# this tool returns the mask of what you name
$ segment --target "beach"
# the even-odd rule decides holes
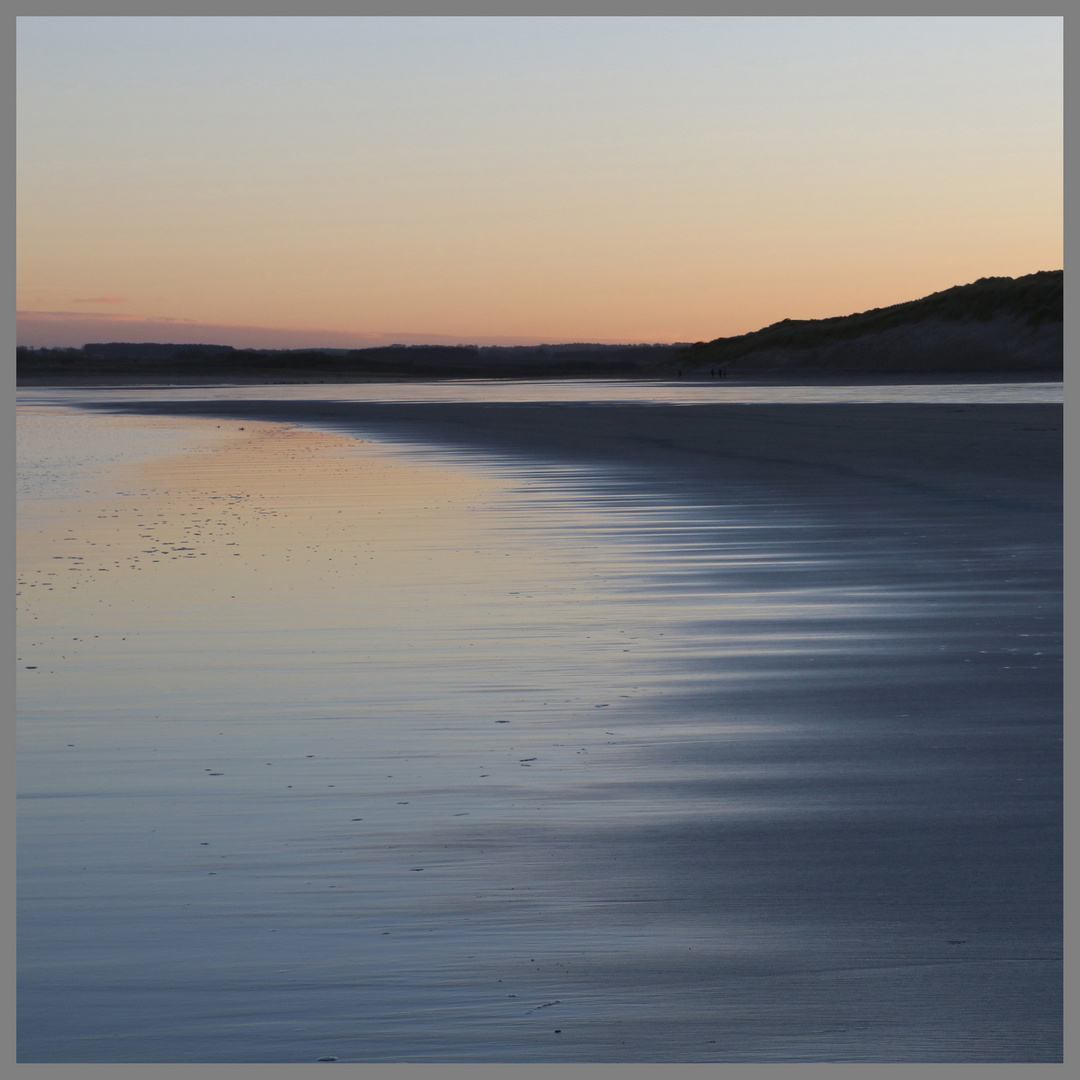
[[[131,456],[49,498],[49,479],[26,500],[20,539],[20,1061],[770,1062],[775,1061],[1061,1061],[1061,405],[1040,403],[353,401],[244,397],[197,400],[173,395],[31,408],[43,442],[76,427],[88,445],[131,445]]]

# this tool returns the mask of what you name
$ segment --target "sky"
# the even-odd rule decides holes
[[[357,347],[389,343],[687,342],[749,332],[784,318],[822,318],[888,305],[989,276],[1014,276],[1062,267],[1062,18],[1051,17],[35,17],[18,18],[18,325],[20,345],[80,345],[89,341],[205,342],[258,347]]]

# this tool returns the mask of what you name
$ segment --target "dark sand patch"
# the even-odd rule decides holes
[[[856,479],[883,480],[919,491],[1050,509],[1061,507],[1063,406],[1050,404],[966,405],[924,404],[714,404],[689,406],[491,403],[394,403],[275,401],[145,402],[104,405],[107,410],[258,418],[380,432],[416,440],[516,454],[536,454],[661,470],[716,488],[731,480],[752,480],[779,488],[826,487]]]

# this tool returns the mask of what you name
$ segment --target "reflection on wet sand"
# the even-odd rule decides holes
[[[200,446],[111,472],[59,512],[45,497],[25,501],[20,552],[20,1060],[29,1061],[767,1061],[1042,1061],[1060,1059],[1058,861],[1060,754],[1060,555],[1052,507],[1009,513],[1001,505],[878,487],[858,478],[816,489],[812,500],[737,469],[712,480],[566,456],[440,449],[401,427],[371,437],[225,415],[154,420]],[[55,415],[106,442],[142,418]]]

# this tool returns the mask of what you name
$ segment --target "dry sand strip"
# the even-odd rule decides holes
[[[98,406],[119,411],[256,418],[322,426],[496,452],[625,465],[668,472],[714,488],[728,480],[745,480],[797,490],[801,495],[826,494],[857,481],[883,481],[896,492],[966,498],[1020,511],[1060,512],[1062,504],[1062,406],[1058,404],[717,404],[677,406],[627,404],[386,403],[381,402],[267,401],[131,402]]]

